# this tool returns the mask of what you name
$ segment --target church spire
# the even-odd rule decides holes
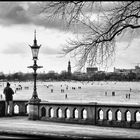
[[[71,75],[71,64],[69,59],[68,64],[68,74]]]

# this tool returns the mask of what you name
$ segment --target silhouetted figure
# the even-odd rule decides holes
[[[75,90],[75,87],[72,87],[73,90]]]
[[[107,92],[105,92],[106,97],[107,96]]]
[[[64,93],[64,89],[61,89],[61,93]]]
[[[130,100],[130,92],[128,95],[128,96]]]
[[[28,90],[30,88],[27,86],[25,86],[24,89]]]
[[[2,93],[0,96],[1,100],[2,98]]]
[[[65,94],[65,99],[67,99],[67,94]]]
[[[51,93],[53,93],[53,89],[51,89]]]
[[[112,95],[113,96],[115,96],[115,92],[113,90]]]
[[[9,115],[12,116],[13,112],[13,96],[14,92],[10,86],[10,84],[11,83],[7,82],[7,86],[5,87],[3,92],[5,96],[5,115],[8,115],[8,104],[9,106]]]

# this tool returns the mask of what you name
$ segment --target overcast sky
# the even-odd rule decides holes
[[[31,50],[29,46],[33,44],[34,35],[34,31],[36,28],[37,35],[37,39],[38,45],[42,45],[40,49],[39,56],[39,60],[37,61],[38,65],[44,66],[43,68],[38,70],[38,72],[43,72],[43,71],[47,72],[53,70],[56,72],[60,72],[63,70],[67,70],[68,62],[70,59],[72,67],[72,72],[76,71],[75,65],[75,61],[69,56],[62,56],[61,50],[67,39],[76,37],[73,32],[64,30],[64,27],[60,20],[54,21],[49,21],[42,16],[38,14],[38,8],[35,2],[0,2],[0,72],[9,73],[17,72],[21,71],[22,72],[32,72],[32,70],[27,68],[27,66],[33,65]],[[116,56],[114,61],[111,66],[108,67],[107,71],[113,71],[113,67],[120,68],[134,68],[135,64],[140,62],[140,46],[139,48],[140,42],[140,38],[137,37],[133,40],[128,48],[126,48],[127,39],[117,44]]]

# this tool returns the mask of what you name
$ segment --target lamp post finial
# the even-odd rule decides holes
[[[35,28],[34,35],[34,45],[37,45],[36,34],[36,30]]]
[[[35,28],[34,35],[34,40],[36,40],[36,30]]]

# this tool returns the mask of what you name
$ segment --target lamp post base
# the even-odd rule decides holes
[[[39,104],[41,101],[42,100],[37,97],[36,98],[32,97],[29,101],[29,117],[28,115],[29,118],[27,119],[34,120],[39,120]]]

